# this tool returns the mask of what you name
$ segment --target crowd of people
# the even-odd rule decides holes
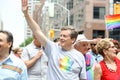
[[[120,44],[118,41],[111,38],[106,38],[98,37],[94,39],[90,40],[88,40],[84,34],[84,33],[80,34],[71,26],[65,26],[61,28],[61,30],[59,38],[57,38],[57,40],[52,41],[47,38],[44,34],[39,26],[28,13],[28,5],[27,0],[22,0],[22,10],[26,20],[33,33],[33,40],[30,44],[23,48],[17,48],[13,49],[13,35],[8,31],[0,31],[0,80],[120,80]],[[42,4],[44,4],[45,0],[42,0]]]

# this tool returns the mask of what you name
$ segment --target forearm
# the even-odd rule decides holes
[[[36,56],[35,56],[30,60],[28,60],[24,61],[28,69],[32,67],[33,65],[34,67],[34,65],[38,60],[41,56],[40,57]]]

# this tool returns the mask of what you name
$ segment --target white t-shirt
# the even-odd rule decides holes
[[[82,53],[78,52],[77,50],[73,49],[69,51],[66,51],[62,49],[59,45],[53,42],[49,41],[48,41],[46,46],[45,48],[45,52],[48,57],[48,67],[47,80],[73,80],[86,79],[86,69],[84,55],[83,57]]]

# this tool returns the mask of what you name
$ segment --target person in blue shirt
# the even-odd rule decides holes
[[[13,37],[12,33],[11,33],[8,31],[0,31],[0,80],[28,80],[27,71],[27,69],[23,61],[14,55],[11,50],[13,45]]]
[[[101,40],[99,39],[93,39],[93,41],[90,45],[90,48],[89,53],[93,55],[91,56],[94,56],[96,62],[98,63],[103,60],[103,59],[102,55],[98,53],[95,46],[96,46],[96,44]]]

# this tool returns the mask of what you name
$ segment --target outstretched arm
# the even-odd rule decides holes
[[[44,47],[45,47],[47,40],[47,39],[41,30],[39,26],[33,19],[29,14],[28,11],[28,0],[22,0],[22,10],[26,20],[33,33],[38,39]],[[45,3],[45,0],[41,0],[42,4],[41,2],[42,6],[43,8],[43,4]]]

